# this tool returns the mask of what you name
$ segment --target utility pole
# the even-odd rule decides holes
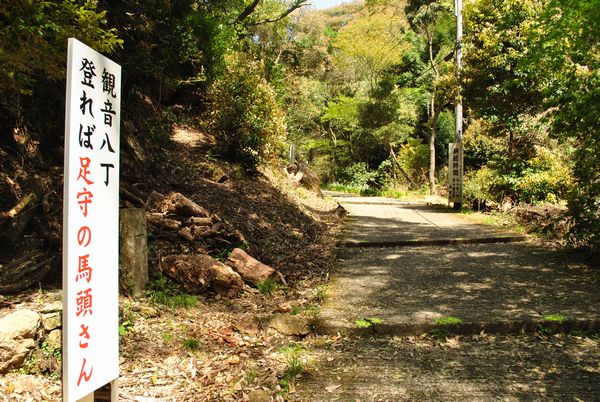
[[[458,88],[455,109],[455,140],[454,144],[450,144],[450,150],[448,172],[448,182],[449,202],[453,203],[455,209],[461,209],[463,201],[463,115],[461,91],[462,50],[462,38],[463,34],[462,25],[462,12],[463,0],[454,0],[456,23],[456,52],[457,82]]]

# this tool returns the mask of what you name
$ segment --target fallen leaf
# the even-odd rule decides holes
[[[336,390],[341,387],[341,384],[336,384],[338,385],[332,385],[325,387],[325,389],[326,391],[331,393],[335,391]]]
[[[234,365],[239,364],[241,360],[239,356],[235,355],[234,355],[230,357],[225,361],[229,364]]]

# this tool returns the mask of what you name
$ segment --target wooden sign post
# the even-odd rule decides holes
[[[66,93],[63,239],[63,401],[69,402],[88,397],[101,387],[116,380],[119,374],[118,295],[119,222],[119,175],[121,76],[120,66],[77,40],[70,37],[68,44],[67,87]]]

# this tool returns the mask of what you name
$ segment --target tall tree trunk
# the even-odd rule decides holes
[[[435,63],[435,60],[433,52],[433,38],[429,30],[426,28],[426,33],[428,41],[430,63],[435,75],[434,81],[432,86],[430,118],[430,138],[429,145],[430,155],[429,178],[429,189],[430,195],[435,195],[436,191],[435,184],[435,178],[436,164],[435,160],[436,154],[435,143],[437,122],[439,118],[439,112],[436,108],[435,99],[437,82],[439,78],[439,71]]]

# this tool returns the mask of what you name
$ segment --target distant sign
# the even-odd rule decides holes
[[[121,70],[120,66],[77,40],[70,37],[68,44],[65,138],[64,204],[63,229],[63,401],[77,401],[119,376],[118,328],[119,184],[120,100]]]
[[[449,202],[462,204],[463,200],[463,148],[462,144],[450,143],[449,148],[448,182]]]

